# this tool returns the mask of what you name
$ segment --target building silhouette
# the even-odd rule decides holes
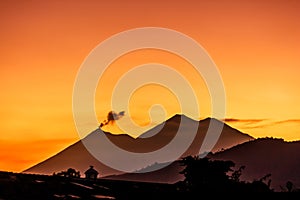
[[[88,179],[93,180],[97,179],[98,174],[100,174],[92,167],[94,166],[90,166],[90,167],[85,173],[85,178]]]

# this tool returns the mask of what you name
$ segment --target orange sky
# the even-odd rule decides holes
[[[299,92],[300,52],[300,2],[296,0],[249,1],[147,1],[111,1],[8,1],[0,3],[0,57],[0,109],[1,113],[0,140],[0,170],[20,171],[52,155],[78,139],[72,116],[72,91],[77,72],[83,61],[92,49],[102,41],[114,34],[133,28],[150,26],[170,28],[183,33],[193,38],[205,48],[218,67],[223,79],[227,98],[227,109],[226,116],[230,125],[256,137],[272,136],[292,140],[300,140],[300,96]],[[150,104],[159,103],[165,105],[167,117],[177,112],[176,99],[164,88],[156,88],[159,86],[148,86],[137,91],[131,99],[132,117],[141,125],[149,124],[148,110]],[[137,64],[150,61],[172,65],[179,70],[185,62],[168,53],[148,50],[144,52],[136,52],[124,56],[113,63],[110,74],[117,80],[117,74]],[[184,74],[190,78],[194,88],[198,91],[197,96],[202,99],[202,118],[208,117],[210,109],[206,106],[208,96],[202,81],[197,86],[197,77],[181,68]],[[101,92],[102,88],[98,88],[96,96],[96,110],[100,121],[104,119],[109,109]],[[145,94],[154,95],[158,102],[150,101]],[[162,97],[152,90],[164,92]],[[94,123],[88,128],[93,129]]]

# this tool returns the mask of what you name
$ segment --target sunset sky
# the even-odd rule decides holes
[[[113,35],[126,30],[141,27],[162,27],[172,29],[187,35],[203,46],[217,66],[223,80],[226,93],[226,122],[233,127],[249,134],[254,137],[279,137],[289,141],[300,139],[300,76],[300,1],[295,0],[243,1],[238,0],[188,1],[134,1],[113,0],[109,1],[55,1],[1,1],[0,6],[0,89],[0,122],[0,170],[19,172],[51,156],[79,139],[73,119],[72,108],[72,92],[77,73],[84,60],[98,44]],[[110,110],[108,97],[116,82],[122,74],[138,65],[151,62],[162,63],[173,67],[187,77],[201,102],[201,115],[191,117],[202,119],[210,116],[209,97],[204,83],[189,67],[189,63],[180,57],[167,52],[149,49],[129,53],[117,59],[106,72],[97,89],[95,107],[99,121],[103,121]],[[178,112],[178,103],[174,95],[168,90],[157,85],[149,85],[137,90],[130,101],[131,116],[137,124],[144,126],[149,125],[150,119],[148,113],[152,104],[162,104],[166,111],[165,117],[167,118]],[[97,124],[87,124],[87,130],[97,129]],[[150,125],[154,125],[164,120],[158,117]]]

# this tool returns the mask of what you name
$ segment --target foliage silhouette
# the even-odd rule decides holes
[[[187,191],[194,192],[236,192],[271,192],[270,185],[270,181],[269,179],[266,185],[265,181],[270,177],[270,174],[267,175],[258,180],[252,182],[248,182],[240,181],[240,178],[242,171],[246,166],[241,166],[238,170],[234,171],[232,168],[236,165],[232,161],[214,160],[210,160],[208,157],[202,158],[195,156],[190,156],[183,158],[180,162],[185,167],[184,171],[179,172],[185,176],[185,180],[184,181]]]
[[[245,166],[241,166],[238,170],[234,171],[231,176],[231,180],[236,181],[234,182],[239,182],[240,181],[240,177],[242,173],[242,170],[246,169],[245,168]]]
[[[286,186],[288,192],[292,192],[293,187],[293,183],[291,181],[287,181]]]
[[[75,170],[76,169],[70,168],[69,167],[66,171],[62,171],[58,173],[55,173],[54,171],[53,175],[56,176],[60,176],[72,178],[80,178],[80,172]]]

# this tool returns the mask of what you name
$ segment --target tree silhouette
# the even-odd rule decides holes
[[[62,171],[58,173],[55,173],[54,171],[53,175],[56,176],[60,176],[72,178],[80,178],[80,172],[75,170],[76,169],[70,168],[65,171]]]
[[[202,158],[195,156],[189,156],[184,158],[179,162],[184,166],[185,166],[184,170],[179,172],[185,176],[184,182],[188,191],[195,192],[200,192],[198,191],[207,192],[234,192],[238,191],[247,192],[270,192],[270,179],[267,185],[265,182],[270,176],[269,174],[256,181],[249,183],[240,180],[241,173],[245,166],[241,166],[238,170],[234,171],[232,168],[236,165],[232,161],[214,160],[210,160],[208,157]]]
[[[202,158],[190,156],[182,159],[181,163],[187,167],[179,173],[184,174],[186,183],[188,187],[192,190],[196,190],[200,188],[206,190],[215,190],[220,189],[222,190],[227,188],[222,187],[229,183],[229,179],[228,172],[232,171],[231,167],[234,167],[234,163],[231,161],[222,161],[220,160],[212,161],[207,158]]]
[[[293,183],[291,181],[287,181],[286,186],[286,187],[288,191],[288,192],[292,192],[293,187]]]
[[[236,182],[239,182],[240,181],[240,177],[242,173],[242,170],[246,169],[245,168],[245,166],[241,166],[239,169],[233,172],[230,178],[232,178],[230,179]]]

